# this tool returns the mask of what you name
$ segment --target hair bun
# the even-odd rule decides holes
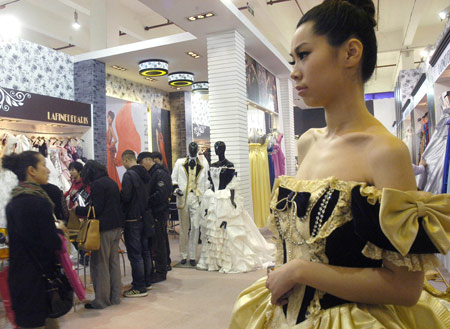
[[[377,24],[377,23],[375,19],[375,8],[374,4],[372,0],[344,0],[347,2],[365,11],[369,18],[374,28]]]
[[[2,158],[2,167],[9,170],[14,171],[18,164],[18,160],[19,156],[15,153],[10,153],[12,154],[6,155]]]

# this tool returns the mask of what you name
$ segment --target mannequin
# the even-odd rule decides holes
[[[196,266],[196,258],[197,244],[199,237],[200,215],[199,211],[203,195],[206,189],[208,165],[200,160],[197,156],[198,150],[198,146],[194,141],[188,145],[188,152],[189,156],[185,158],[181,158],[176,161],[172,174],[172,180],[177,201],[177,206],[179,214],[180,224],[180,244],[181,264],[186,265],[188,257],[190,266]]]
[[[205,192],[201,206],[202,222],[202,251],[197,268],[201,270],[218,271],[225,273],[237,273],[250,271],[263,266],[273,259],[274,246],[267,243],[248,214],[242,207],[242,203],[236,194],[237,174],[233,163],[225,157],[226,144],[220,141],[215,143],[214,149],[219,160],[211,165],[209,172],[210,188]]]

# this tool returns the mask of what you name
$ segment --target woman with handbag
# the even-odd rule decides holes
[[[107,170],[103,165],[96,161],[88,159],[81,173],[84,185],[89,185],[91,190],[91,205],[94,209],[100,224],[100,250],[92,250],[90,264],[91,277],[93,282],[95,294],[95,298],[92,302],[85,304],[85,308],[90,309],[101,309],[111,305],[119,304],[122,290],[120,267],[118,250],[123,226],[123,214],[120,202],[120,193],[117,185],[108,175]],[[87,216],[89,211],[90,206],[82,207],[75,203],[75,211],[78,216]]]
[[[54,205],[45,191],[39,185],[47,183],[49,172],[45,165],[45,159],[40,153],[32,151],[26,151],[19,154],[13,154],[3,157],[2,164],[5,169],[9,169],[16,174],[19,180],[19,185],[12,190],[12,198],[6,208],[6,214],[8,228],[10,251],[9,286],[11,299],[17,325],[22,328],[60,328],[57,319],[49,318],[51,310],[47,296],[47,283],[42,275],[54,272],[57,261],[56,251],[61,249],[61,241],[57,233],[53,215]]]

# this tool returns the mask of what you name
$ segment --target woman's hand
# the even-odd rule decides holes
[[[268,271],[268,278],[266,282],[266,287],[270,290],[272,295],[271,302],[274,305],[283,305],[287,303],[289,297],[292,293],[295,285],[300,283],[301,266],[305,266],[304,261],[297,259],[291,261],[272,271]]]

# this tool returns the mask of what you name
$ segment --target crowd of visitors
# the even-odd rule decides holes
[[[135,151],[127,150],[122,153],[122,161],[126,170],[122,182],[122,189],[109,177],[105,166],[94,160],[89,160],[84,164],[78,161],[71,163],[69,167],[72,183],[71,187],[65,194],[56,186],[48,183],[49,170],[45,167],[45,159],[39,152],[29,151],[5,156],[2,160],[3,168],[11,170],[18,177],[19,185],[12,191],[12,198],[6,207],[10,252],[9,283],[12,305],[17,325],[22,328],[60,328],[57,319],[50,318],[50,310],[46,300],[47,289],[41,273],[51,273],[58,262],[55,252],[61,249],[61,240],[57,233],[64,234],[71,216],[76,216],[81,221],[87,218],[91,206],[95,211],[95,216],[99,220],[100,242],[99,250],[90,251],[90,272],[95,294],[94,299],[85,303],[85,309],[101,309],[111,305],[119,304],[122,293],[121,275],[118,250],[122,235],[125,244],[132,271],[132,287],[123,293],[123,297],[146,297],[153,284],[166,280],[167,272],[171,270],[170,250],[167,232],[167,222],[169,215],[169,199],[172,192],[172,184],[169,171],[162,163],[162,155],[158,152],[143,152],[136,157]],[[81,256],[80,263],[88,259],[80,249]],[[36,266],[35,259],[42,267]]]

